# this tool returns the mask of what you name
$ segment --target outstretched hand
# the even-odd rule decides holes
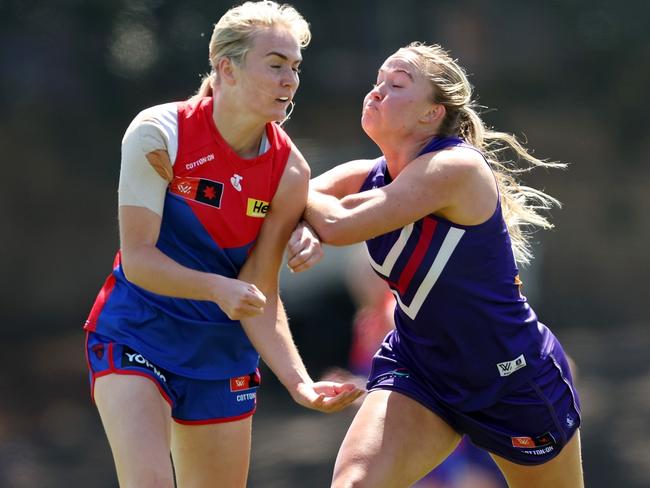
[[[293,397],[296,402],[303,406],[326,413],[338,412],[349,405],[362,395],[364,391],[356,386],[352,383],[341,383],[329,381],[321,381],[313,383],[300,383],[293,394]]]
[[[299,272],[304,271],[312,267],[321,260],[324,255],[320,240],[315,232],[305,221],[301,221],[293,232],[289,240],[287,247],[287,259],[289,268],[294,272]]]

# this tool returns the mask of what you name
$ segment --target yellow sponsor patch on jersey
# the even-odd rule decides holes
[[[247,210],[246,215],[252,217],[260,218],[264,218],[269,209],[269,202],[248,198],[247,203]]]

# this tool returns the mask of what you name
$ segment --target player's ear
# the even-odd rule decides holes
[[[231,85],[235,84],[236,80],[235,71],[235,66],[233,62],[230,58],[226,57],[221,57],[218,61],[215,67],[215,71],[217,75],[217,80],[222,80],[226,83]]]
[[[446,109],[444,105],[440,104],[432,104],[425,113],[421,121],[428,124],[437,124],[441,122],[444,118],[446,113]]]

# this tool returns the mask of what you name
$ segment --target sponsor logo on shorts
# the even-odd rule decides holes
[[[518,370],[526,366],[526,362],[523,354],[513,360],[499,363],[496,364],[499,374],[503,377],[508,376]]]
[[[230,391],[233,392],[245,390],[255,388],[260,385],[260,377],[259,372],[255,372],[250,374],[232,378],[230,380]]]
[[[537,456],[546,454],[553,451],[554,450],[554,446],[547,446],[547,447],[539,449],[529,450],[524,450],[520,451],[522,452],[529,455],[535,455]]]
[[[536,437],[521,436],[511,437],[512,446],[516,448],[521,449],[523,453],[531,455],[544,455],[554,450],[556,442],[553,436],[550,432],[548,432]]]
[[[121,367],[131,367],[135,366],[139,367],[143,367],[153,372],[155,376],[159,378],[162,381],[166,383],[166,378],[162,372],[152,363],[145,358],[140,354],[130,349],[125,348],[121,360]]]
[[[241,402],[253,400],[256,400],[256,392],[251,392],[249,393],[237,394],[236,400],[237,402]]]
[[[91,347],[92,351],[99,360],[103,359],[104,353],[104,344],[96,344]]]
[[[375,381],[379,381],[387,379],[404,378],[409,378],[410,374],[408,370],[404,368],[400,368],[382,374],[377,376]]]
[[[248,198],[247,203],[247,210],[246,215],[250,217],[260,218],[264,218],[269,209],[269,202],[258,200],[252,198]]]
[[[568,428],[573,428],[575,424],[575,420],[571,414],[567,414],[565,421]]]
[[[522,448],[527,448],[534,447],[534,442],[532,438],[530,437],[526,437],[523,436],[519,437],[513,437],[511,438],[512,444],[513,447]]]
[[[394,377],[403,378],[409,378],[410,374],[407,369],[401,368],[403,369],[397,369],[391,372],[391,373]]]

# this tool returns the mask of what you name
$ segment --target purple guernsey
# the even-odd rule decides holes
[[[501,206],[498,202],[493,215],[482,224],[470,226],[459,225],[432,214],[404,227],[366,241],[370,262],[375,271],[387,282],[396,298],[395,319],[396,329],[389,341],[391,347],[412,373],[431,387],[442,400],[464,411],[477,410],[492,404],[500,397],[530,379],[553,348],[555,337],[540,321],[520,291],[520,282],[509,235],[502,215]],[[379,158],[362,186],[361,191],[386,186],[391,180],[384,157]],[[421,154],[456,146],[471,147],[455,136],[432,140]]]

